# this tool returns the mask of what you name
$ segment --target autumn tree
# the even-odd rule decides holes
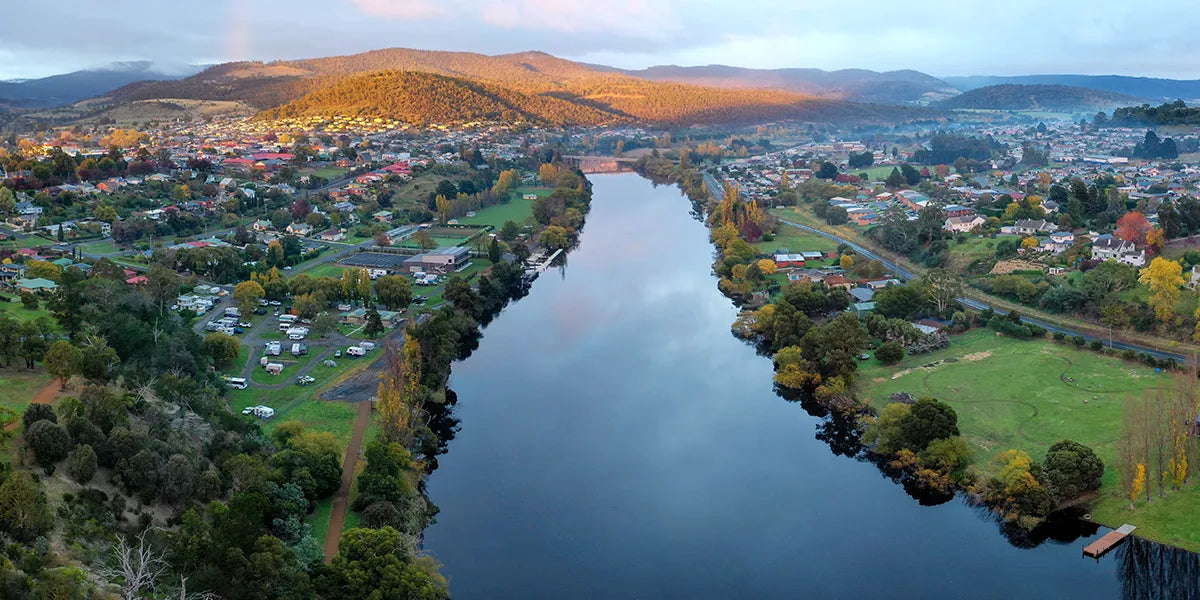
[[[377,279],[374,284],[375,294],[381,303],[389,310],[399,310],[408,306],[412,300],[412,288],[408,278],[400,276],[386,275]]]
[[[410,449],[428,428],[428,416],[423,407],[422,389],[420,382],[422,374],[422,351],[420,343],[415,336],[405,331],[403,346],[398,348],[393,342],[388,344],[385,353],[385,368],[381,374],[378,389],[378,408],[381,420],[383,439],[390,443],[399,443]]]
[[[233,294],[233,298],[237,303],[242,314],[250,314],[259,302],[265,295],[265,291],[261,284],[254,281],[243,281],[236,286]]]
[[[1174,308],[1180,297],[1180,288],[1185,282],[1181,275],[1183,267],[1177,262],[1159,257],[1155,257],[1148,266],[1140,271],[1139,281],[1150,288],[1151,295],[1149,301],[1154,310],[1156,317],[1165,324],[1171,321],[1175,314]]]
[[[1118,219],[1115,234],[1118,238],[1129,242],[1138,243],[1145,243],[1147,239],[1147,234],[1151,232],[1153,227],[1143,213],[1139,211],[1131,211]]]

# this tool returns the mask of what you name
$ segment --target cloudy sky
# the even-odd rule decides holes
[[[1148,0],[1132,4],[1086,0],[1009,0],[1002,2],[971,0],[859,0],[851,3],[805,0],[214,0],[195,3],[172,0],[133,0],[34,2],[9,2],[0,13],[0,79],[41,76],[127,60],[153,60],[163,65],[204,64],[242,59],[265,60],[345,54],[386,47],[476,51],[491,54],[537,49],[568,58],[632,68],[661,64],[728,64],[756,67],[866,68],[880,70],[911,68],[937,75],[1063,73],[1140,75],[1200,79],[1200,19],[1191,0]]]

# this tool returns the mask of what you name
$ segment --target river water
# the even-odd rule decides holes
[[[704,225],[689,214],[690,204],[674,187],[657,187],[633,174],[593,176],[594,201],[582,239],[563,270],[543,273],[529,296],[512,305],[487,327],[477,352],[454,367],[451,386],[457,393],[461,429],[429,481],[430,496],[442,511],[426,535],[425,549],[443,563],[453,597],[464,600],[509,599],[954,598],[1108,598],[1160,596],[1128,592],[1140,569],[1158,571],[1163,559],[1125,560],[1123,549],[1098,562],[1081,557],[1081,547],[1099,534],[1067,542],[1046,542],[1028,550],[1012,546],[987,516],[957,500],[935,506],[921,506],[871,464],[834,454],[816,435],[822,420],[773,393],[771,362],[729,334],[737,309],[718,292],[710,268],[712,252]],[[1194,566],[1193,554],[1174,558]]]

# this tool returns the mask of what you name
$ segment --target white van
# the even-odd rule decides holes
[[[375,347],[375,343],[368,341],[363,341],[357,345],[367,351],[372,351]]]
[[[247,388],[248,384],[245,378],[235,377],[225,377],[225,381],[232,387],[239,390],[243,390]]]

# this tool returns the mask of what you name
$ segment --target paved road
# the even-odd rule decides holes
[[[1042,320],[1023,316],[1021,321],[1041,327],[1051,332],[1060,332],[1066,335],[1080,336],[1089,341],[1099,341],[1116,349],[1146,353],[1159,359],[1173,359],[1183,364],[1189,359],[1185,354],[1167,352],[1156,349],[1115,340],[1066,327],[1049,323]],[[827,232],[783,218],[778,218],[779,221],[793,227],[816,234],[849,247],[859,254],[871,260],[877,260],[901,279],[908,280],[917,278],[914,273],[887,259],[849,240]],[[976,299],[962,297],[957,300],[965,306],[977,310],[991,309],[998,314],[1007,314],[1006,310]],[[721,196],[721,184],[706,171],[704,177],[711,193],[717,197]]]

